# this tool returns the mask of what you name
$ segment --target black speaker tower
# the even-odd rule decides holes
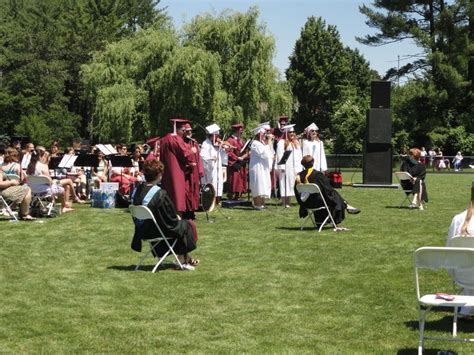
[[[372,81],[371,86],[371,108],[367,111],[366,129],[366,133],[363,156],[363,185],[355,184],[356,187],[397,187],[392,182],[392,150],[391,146],[392,128],[392,124],[390,104],[390,95],[391,83],[388,81]]]

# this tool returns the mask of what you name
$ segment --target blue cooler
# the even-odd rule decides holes
[[[115,208],[115,203],[116,191],[110,190],[108,190],[92,189],[91,207],[96,208]]]

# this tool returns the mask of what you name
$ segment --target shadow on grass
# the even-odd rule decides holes
[[[453,315],[447,315],[442,318],[437,320],[430,320],[428,319],[425,323],[425,331],[444,331],[448,332],[448,333],[452,331]],[[468,333],[474,333],[474,321],[468,319],[458,318],[458,331]],[[419,325],[418,320],[413,320],[405,322],[405,326],[413,330],[419,330]],[[440,312],[446,312],[445,308],[437,310],[434,309],[430,311],[431,313]]]
[[[135,270],[136,266],[137,265],[115,265],[107,267],[107,269],[122,271],[140,271],[150,272],[154,269],[155,264],[151,265],[141,265],[139,269]],[[170,269],[176,269],[175,265],[172,263],[164,263],[159,266],[160,267],[156,270],[159,271]]]
[[[424,348],[423,350],[423,354],[428,355],[435,355],[439,353],[437,352],[444,351],[448,351],[454,354],[458,354],[456,352],[452,350],[440,349],[432,349]],[[400,349],[397,353],[397,355],[407,355],[418,354],[418,349],[416,348],[410,348],[406,349]]]
[[[305,227],[303,227],[303,230],[301,230],[301,227],[287,227],[283,226],[281,227],[275,227],[275,229],[292,231],[307,231],[309,230],[314,231],[318,234],[319,225],[317,228],[311,226]],[[332,231],[332,226],[328,226],[330,227],[323,227],[322,232],[325,231]]]

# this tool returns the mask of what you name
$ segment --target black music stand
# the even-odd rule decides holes
[[[62,159],[62,157],[53,157],[51,158],[50,159],[48,165],[49,170],[53,170],[54,172],[54,178],[58,177],[56,176],[59,164]]]
[[[283,154],[282,158],[280,160],[277,164],[278,165],[286,165],[286,163],[288,160],[292,152],[292,150],[286,150]],[[285,199],[287,196],[287,177],[286,166],[285,169]],[[282,199],[283,201],[283,196]],[[281,192],[280,193],[281,195]]]

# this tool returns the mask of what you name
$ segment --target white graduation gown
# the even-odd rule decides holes
[[[303,170],[301,162],[303,155],[300,147],[295,148],[292,144],[289,144],[286,149],[286,151],[292,151],[288,159],[285,164],[277,165],[277,169],[279,170],[279,179],[280,195],[283,197],[287,197],[294,196],[294,185],[297,174]],[[284,154],[285,150],[285,140],[281,139],[277,144],[276,160],[277,164],[282,158]]]
[[[223,191],[224,175],[224,170],[223,166],[227,165],[228,161],[228,156],[224,149],[218,148],[220,147],[215,147],[210,139],[206,139],[201,146],[200,154],[203,162],[204,169],[203,184],[212,184],[216,192],[216,196],[222,196]]]
[[[254,140],[251,145],[250,151],[249,174],[249,183],[253,198],[260,196],[267,198],[271,197],[271,182],[270,173],[273,160],[273,150],[271,145],[266,145],[259,141]]]
[[[322,172],[327,171],[327,164],[325,152],[324,147],[324,143],[320,140],[311,141],[307,140],[303,140],[303,156],[310,155],[314,158],[314,163],[313,168],[318,171]]]
[[[461,234],[461,229],[464,222],[467,214],[467,210],[453,217],[449,230],[447,242],[448,247],[451,239]],[[469,270],[456,271],[456,280],[459,280],[460,283],[466,283],[474,285],[474,268]],[[465,238],[474,238],[474,216],[470,221],[468,226],[468,230],[469,236]],[[465,314],[474,315],[474,307],[461,307],[460,312],[461,314]],[[464,295],[474,295],[474,288],[470,289],[464,287]]]

